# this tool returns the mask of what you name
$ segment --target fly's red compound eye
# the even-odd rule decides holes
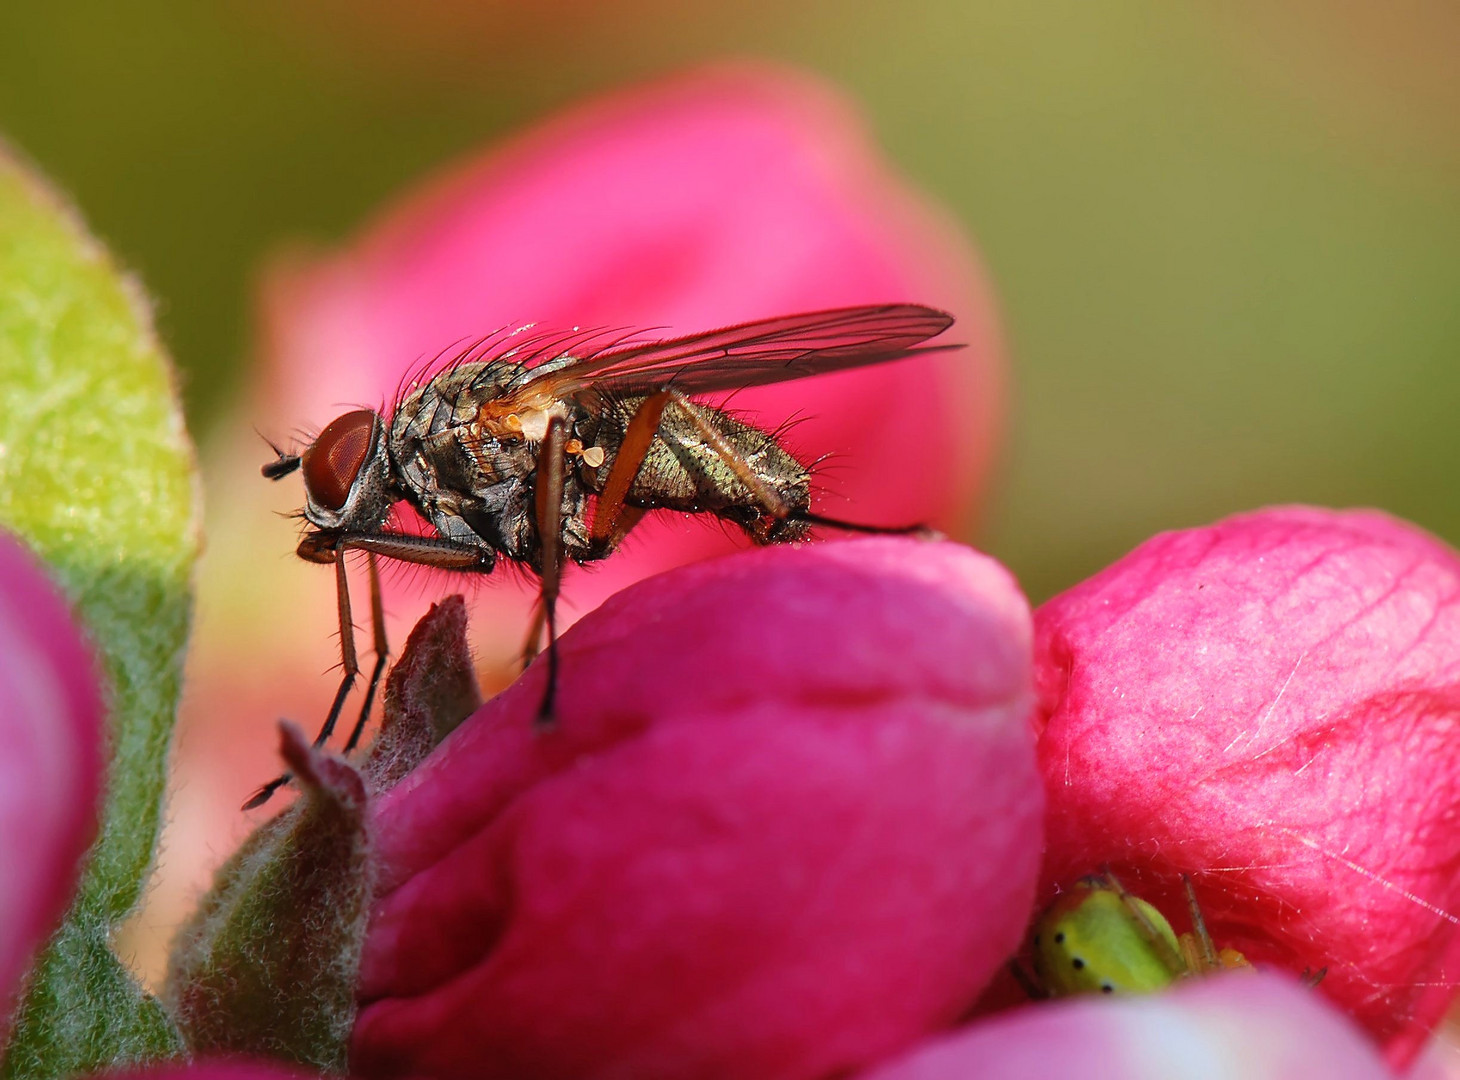
[[[338,511],[344,507],[353,484],[369,452],[376,418],[372,410],[358,410],[340,416],[327,425],[302,456],[303,475],[307,490],[314,501],[329,510]]]

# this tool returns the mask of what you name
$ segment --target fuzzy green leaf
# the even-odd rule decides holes
[[[105,923],[79,926],[69,922],[46,950],[29,987],[4,1064],[5,1074],[11,1077],[54,1077],[92,1071],[101,1063],[119,1066],[181,1056],[183,1043],[168,1015],[111,952]]]
[[[74,604],[101,657],[109,680],[112,756],[101,829],[71,913],[39,963],[5,1058],[6,1077],[50,1077],[155,1055],[177,1046],[174,1033],[109,952],[107,934],[138,900],[158,838],[168,748],[178,700],[191,605],[190,575],[198,548],[196,474],[168,360],[156,339],[143,295],[87,233],[75,213],[9,150],[0,144],[0,525],[17,534],[45,561]]]

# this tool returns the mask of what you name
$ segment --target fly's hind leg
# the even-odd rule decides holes
[[[673,399],[690,421],[700,439],[720,460],[752,495],[764,518],[771,519],[768,527],[752,530],[753,535],[764,543],[774,540],[777,525],[790,520],[796,509],[758,475],[745,457],[704,415],[692,400],[671,391]]]
[[[660,426],[665,409],[672,397],[679,398],[672,391],[664,390],[648,396],[638,407],[626,428],[608,476],[596,501],[590,533],[590,543],[593,549],[605,552],[612,550],[644,515],[642,509],[628,505],[626,501]]]

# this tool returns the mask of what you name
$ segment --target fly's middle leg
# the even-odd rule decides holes
[[[563,502],[567,465],[567,428],[559,416],[550,420],[540,448],[534,489],[535,511],[541,547],[541,585],[540,606],[547,633],[547,681],[539,707],[537,721],[540,726],[550,724],[553,717],[558,675],[556,605],[559,594],[564,561],[563,526]]]
[[[553,719],[558,675],[556,611],[565,559],[562,505],[567,468],[567,430],[561,418],[551,419],[539,451],[534,492],[534,509],[541,546],[542,584],[540,599],[523,648],[524,667],[536,657],[544,628],[546,632],[547,680],[537,717],[538,726],[548,726]],[[626,504],[626,499],[655,438],[671,392],[662,391],[645,398],[631,418],[603,488],[596,501],[589,536],[590,548],[606,552],[612,549],[643,515],[643,509]]]

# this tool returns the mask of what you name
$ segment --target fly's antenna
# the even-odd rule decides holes
[[[300,456],[285,454],[281,452],[276,460],[267,463],[261,467],[261,472],[264,477],[273,480],[278,480],[290,474],[300,467],[301,461]]]
[[[278,480],[290,474],[299,468],[302,460],[300,455],[286,453],[276,444],[266,436],[259,433],[261,438],[269,445],[276,455],[276,460],[267,463],[261,467],[261,474],[266,478],[272,480]]]

